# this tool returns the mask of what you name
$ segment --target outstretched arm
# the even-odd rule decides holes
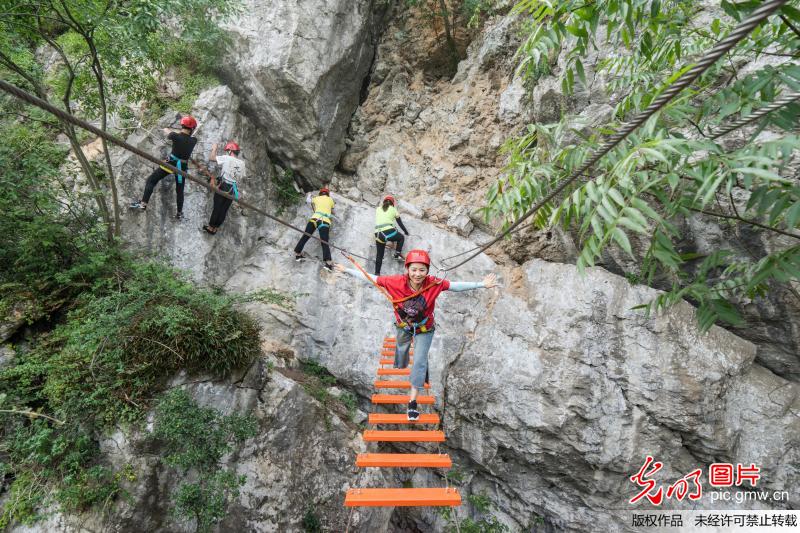
[[[364,283],[375,282],[375,279],[366,275],[360,271],[356,269],[351,269],[347,268],[342,265],[338,263],[334,265],[336,270],[343,273],[347,274]]]
[[[449,291],[459,292],[477,289],[480,288],[492,288],[498,285],[497,282],[496,275],[493,273],[486,276],[482,282],[450,282]]]

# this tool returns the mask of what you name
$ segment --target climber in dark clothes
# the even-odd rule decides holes
[[[196,138],[191,135],[197,125],[197,121],[192,117],[187,115],[180,120],[181,128],[180,132],[175,132],[165,127],[164,133],[172,143],[172,150],[166,161],[181,170],[188,171],[188,161],[197,142]],[[134,209],[145,210],[155,187],[160,180],[173,173],[167,168],[162,166],[155,169],[148,178],[141,201],[133,202],[130,207]],[[176,173],[176,194],[177,210],[175,218],[179,220],[183,218],[183,213],[185,177]]]

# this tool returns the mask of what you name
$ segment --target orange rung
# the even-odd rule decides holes
[[[382,394],[373,394],[371,398],[372,403],[377,404],[407,404],[409,401],[410,395]],[[430,405],[434,404],[434,396],[419,396],[415,399],[419,405]]]
[[[444,432],[439,430],[365,430],[362,435],[363,440],[369,442],[445,442],[445,437]]]
[[[440,418],[438,414],[434,413],[422,413],[417,420],[413,421],[408,420],[407,415],[403,414],[377,413],[369,413],[368,424],[439,424]]]
[[[381,357],[394,357],[395,355],[395,350],[383,350],[379,353]],[[409,356],[413,356],[414,354],[413,350],[409,350]]]
[[[380,360],[380,364],[385,365],[393,365],[395,361],[394,358],[386,358]],[[413,364],[413,358],[409,358],[409,364]]]
[[[390,368],[386,369],[382,368],[377,370],[377,375],[382,376],[406,376],[410,375],[411,369],[409,368]]]
[[[435,468],[448,468],[452,467],[452,461],[448,454],[402,454],[404,453],[390,454],[366,453],[357,455],[356,466],[361,467],[412,467]]]
[[[398,381],[388,380],[386,381],[375,381],[374,384],[375,388],[382,389],[410,389],[412,384],[408,381]],[[426,389],[430,389],[430,384],[425,382],[424,387]]]
[[[346,507],[366,506],[460,506],[462,500],[456,488],[377,488],[367,489],[355,488],[348,490],[345,500]]]

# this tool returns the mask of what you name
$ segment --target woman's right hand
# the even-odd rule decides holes
[[[343,274],[346,270],[346,267],[343,265],[339,263],[334,263],[334,267],[338,272],[342,272]]]

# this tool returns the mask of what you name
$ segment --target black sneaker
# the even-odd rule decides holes
[[[182,212],[177,212],[175,216],[175,219],[178,220],[182,220],[184,217]]]
[[[138,201],[135,201],[130,204],[130,209],[146,210],[146,204],[144,204]]]
[[[404,258],[400,252],[395,252],[394,255],[394,259],[401,260]]]
[[[330,272],[333,272],[334,268],[333,264],[331,263],[327,263],[327,262],[323,264],[324,268]]]
[[[302,262],[304,259],[303,255],[299,254],[295,254],[295,262]]]
[[[407,415],[409,421],[415,421],[419,419],[419,412],[417,409],[417,404],[416,400],[408,402]]]

